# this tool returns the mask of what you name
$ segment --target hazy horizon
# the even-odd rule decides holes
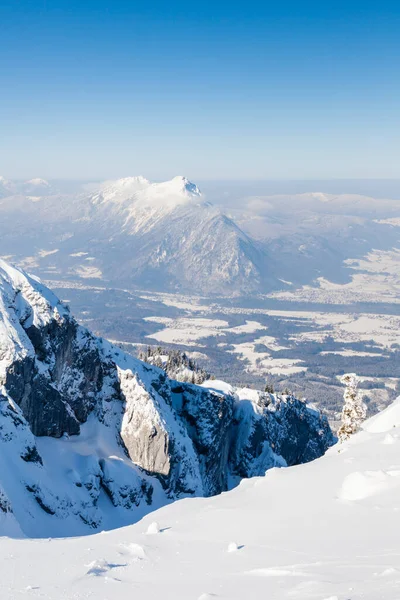
[[[313,178],[309,179],[239,179],[205,179],[183,173],[191,181],[199,186],[201,193],[212,201],[222,205],[229,206],[232,201],[239,200],[244,197],[256,195],[290,195],[320,192],[330,194],[354,194],[368,196],[379,199],[400,199],[400,179],[373,178],[367,179],[328,179]],[[114,178],[106,175],[97,179],[83,178],[76,179],[72,178],[68,179],[48,178],[46,180],[64,193],[75,192],[88,183],[96,184],[104,181],[126,177],[144,176],[153,182],[159,182],[169,180],[180,174],[170,172],[165,179],[150,178],[145,174],[133,171]],[[21,183],[28,180],[21,177],[12,179],[5,174],[0,172],[4,179]],[[41,174],[36,174],[37,178],[41,178]]]

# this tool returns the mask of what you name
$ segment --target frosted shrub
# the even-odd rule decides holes
[[[342,376],[340,380],[343,385],[345,385],[344,398],[344,403],[341,420],[341,425],[338,431],[338,437],[340,442],[344,442],[353,434],[357,432],[360,428],[361,423],[366,419],[366,407],[362,400],[362,396],[357,388],[358,388],[358,377],[353,373],[349,373]]]

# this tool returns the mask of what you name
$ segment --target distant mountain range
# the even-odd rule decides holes
[[[52,188],[49,182],[40,178],[36,178],[23,182],[16,182],[9,180],[2,176],[0,176],[0,198],[10,196],[21,194],[23,195],[36,194],[42,195],[51,193]]]
[[[142,177],[128,177],[122,179],[81,186],[79,191],[65,193],[44,179],[35,179],[25,182],[12,182],[0,177],[0,255],[28,269],[33,269],[45,278],[90,280],[114,287],[135,288],[159,291],[178,291],[207,295],[248,295],[310,283],[320,276],[340,280],[344,278],[343,260],[365,255],[372,247],[390,248],[399,236],[390,226],[377,225],[376,220],[397,215],[397,204],[393,201],[377,201],[363,196],[345,195],[337,196],[319,193],[251,198],[244,199],[243,208],[229,211],[209,203],[197,186],[181,176],[162,183],[152,183]]]
[[[263,247],[249,236],[228,216],[204,200],[197,186],[183,177],[176,177],[168,182],[153,184],[141,177],[132,177],[90,186],[80,194],[67,196],[58,193],[40,179],[18,185],[2,180],[0,207],[1,221],[1,252],[20,262],[29,257],[23,264],[28,268],[36,265],[44,275],[47,266],[55,267],[60,277],[77,276],[88,279],[103,279],[113,285],[128,285],[157,290],[188,290],[206,294],[249,293],[271,286],[275,278],[269,274],[267,253]]]

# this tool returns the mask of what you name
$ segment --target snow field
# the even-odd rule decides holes
[[[0,548],[0,559],[5,566],[0,581],[0,597],[5,600],[23,600],[29,590],[29,597],[44,600],[131,600],[132,594],[142,600],[201,600],[217,598],[235,600],[275,598],[281,600],[398,600],[400,585],[400,542],[396,525],[399,517],[400,465],[396,415],[400,402],[400,398],[393,406],[365,424],[364,430],[345,443],[331,448],[325,456],[311,463],[286,469],[272,469],[263,477],[245,480],[232,491],[213,498],[184,499],[162,508],[135,525],[89,537],[52,540],[16,540],[3,538]],[[156,522],[159,533],[148,535]],[[389,434],[394,442],[385,443]]]

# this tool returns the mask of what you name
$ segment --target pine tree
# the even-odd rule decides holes
[[[266,382],[265,389],[264,391],[267,393],[274,394],[274,388],[272,383],[270,383]]]
[[[358,388],[358,377],[353,373],[349,373],[342,376],[340,380],[343,385],[345,385],[344,398],[344,403],[341,420],[341,425],[338,431],[338,437],[340,442],[344,442],[353,434],[357,432],[360,428],[361,423],[366,419],[366,407],[362,400],[362,396],[357,388]]]
[[[184,352],[175,349],[171,350],[166,349],[159,346],[155,347],[148,346],[146,351],[141,350],[138,355],[140,360],[148,363],[163,369],[171,379],[175,380],[199,385],[211,377],[204,369],[198,367],[197,363]]]

